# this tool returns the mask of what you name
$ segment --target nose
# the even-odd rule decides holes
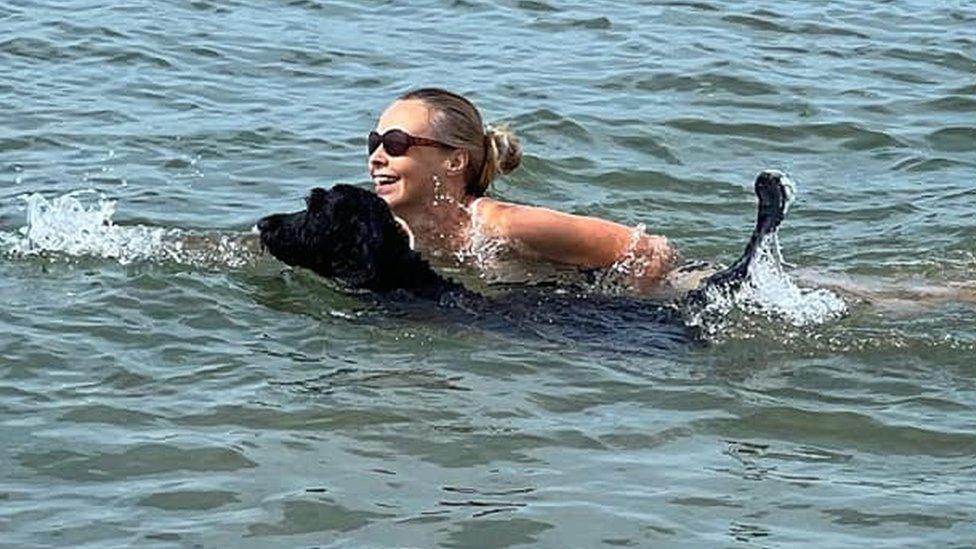
[[[276,221],[275,216],[268,216],[261,219],[257,222],[257,228],[260,233],[265,233],[272,230],[274,226]]]
[[[385,147],[381,144],[368,156],[368,166],[371,168],[383,167],[388,165],[389,159],[385,150]]]

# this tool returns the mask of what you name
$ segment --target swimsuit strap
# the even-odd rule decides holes
[[[480,218],[478,214],[478,206],[481,201],[487,197],[482,196],[477,198],[471,202],[468,208],[470,213],[471,225],[473,228],[480,225]]]
[[[406,233],[408,237],[408,245],[411,250],[415,250],[415,238],[413,233],[408,224],[401,218],[397,216],[394,216],[394,219]]]

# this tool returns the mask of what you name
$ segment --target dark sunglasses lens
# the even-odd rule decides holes
[[[370,155],[378,148],[382,141],[382,137],[375,131],[371,131],[368,136],[368,149]]]
[[[407,152],[411,144],[409,135],[399,130],[392,130],[384,134],[382,139],[384,147],[388,154],[392,156],[401,156]]]

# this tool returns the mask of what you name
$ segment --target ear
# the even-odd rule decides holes
[[[346,235],[342,245],[343,251],[337,255],[339,259],[339,274],[348,284],[358,288],[377,289],[382,275],[381,263],[383,258],[381,247],[383,243],[383,238],[381,224],[374,218],[355,220],[356,226]]]
[[[327,191],[321,188],[317,187],[312,189],[306,199],[306,206],[308,210],[317,210],[321,208],[327,194]]]
[[[445,163],[448,174],[453,175],[458,175],[464,173],[468,165],[470,157],[468,151],[464,149],[453,149],[450,153],[445,161]]]

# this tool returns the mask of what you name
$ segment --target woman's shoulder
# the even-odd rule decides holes
[[[509,236],[512,226],[512,220],[525,213],[537,209],[530,206],[507,202],[485,196],[477,198],[471,203],[470,208],[473,224],[483,232],[495,236]]]
[[[500,205],[505,203],[486,196],[475,198],[468,207],[471,217],[472,225],[483,230],[492,227],[497,224],[497,217]]]

